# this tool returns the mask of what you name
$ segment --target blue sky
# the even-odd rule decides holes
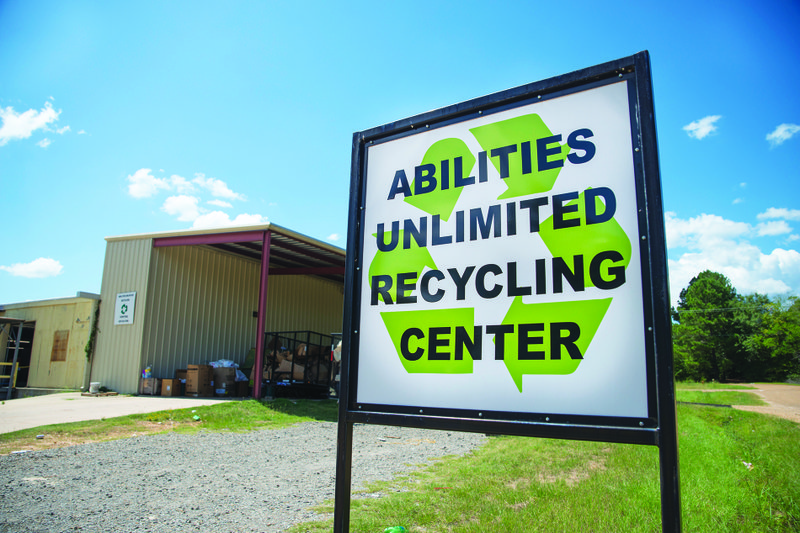
[[[80,291],[100,293],[106,236],[270,221],[344,248],[346,235],[352,133],[425,111],[648,50],[651,55],[673,301],[692,276],[707,268],[726,274],[741,293],[800,294],[800,73],[800,5],[796,2],[675,2],[662,9],[649,2],[607,3],[461,2],[120,2],[39,2],[4,0],[0,4],[0,193],[3,202],[4,244],[0,250],[0,304],[68,296]]]

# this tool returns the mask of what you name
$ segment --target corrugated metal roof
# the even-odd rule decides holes
[[[204,230],[188,230],[110,237],[105,238],[109,242],[144,239],[153,239],[153,247],[189,245],[206,246],[257,261],[261,260],[263,245],[263,234],[267,231],[271,232],[270,258],[269,263],[270,275],[291,274],[315,275],[328,279],[344,283],[345,250],[274,224],[261,225],[230,228],[219,228]]]

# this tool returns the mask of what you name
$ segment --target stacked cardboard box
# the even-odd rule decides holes
[[[186,377],[186,394],[200,396],[213,396],[213,389],[211,384],[212,378],[212,368],[208,365],[188,365]]]
[[[231,396],[235,394],[235,381],[236,373],[234,368],[213,368],[213,386],[216,396]]]
[[[187,369],[176,369],[175,374],[175,378],[179,383],[179,390],[177,394],[180,396],[186,395]]]
[[[139,395],[156,395],[160,394],[161,379],[155,378],[140,378]]]
[[[176,379],[163,379],[161,386],[161,395],[169,397],[178,396],[180,395],[181,385],[180,381]]]

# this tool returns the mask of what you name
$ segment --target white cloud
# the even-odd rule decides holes
[[[82,129],[77,132],[78,135],[83,135],[87,133],[85,130]]]
[[[142,168],[126,178],[129,182],[128,193],[135,198],[145,198],[155,195],[159,190],[174,191],[182,195],[196,192],[199,187],[217,198],[223,198],[229,200],[245,200],[245,195],[233,192],[224,181],[214,178],[206,178],[204,174],[198,173],[191,181],[179,175],[174,174],[168,178],[158,178],[154,177],[150,168]],[[214,205],[226,207],[231,207],[230,203],[219,199]],[[214,203],[213,199],[208,203]]]
[[[57,276],[62,272],[63,268],[59,261],[49,258],[39,258],[29,263],[18,263],[7,266],[0,265],[0,269],[8,272],[14,276],[30,278],[43,278]]]
[[[800,131],[800,125],[787,123],[784,123],[777,126],[775,130],[766,136],[766,140],[770,143],[771,147],[779,146],[791,138]]]
[[[0,119],[2,119],[2,124],[0,127],[0,146],[4,146],[9,141],[29,138],[34,131],[42,129],[48,131],[48,126],[50,123],[57,122],[61,111],[54,110],[49,102],[45,102],[44,107],[39,111],[31,109],[21,113],[16,113],[12,107],[0,108]]]
[[[717,215],[702,214],[697,217],[686,220],[678,219],[673,212],[665,212],[665,218],[667,243],[669,248],[686,247],[692,249],[716,247],[721,243],[748,235],[751,231],[750,225],[744,223],[727,220]]]
[[[738,185],[742,188],[744,188],[748,185],[747,184],[746,182],[742,182]]]
[[[774,220],[772,221],[764,222],[757,224],[755,228],[758,236],[773,236],[792,233],[792,229],[785,220]]]
[[[179,195],[177,196],[171,196],[166,199],[162,207],[163,211],[170,215],[177,216],[179,221],[195,221],[200,215],[200,211],[198,207],[199,198],[186,195]]]
[[[770,207],[763,213],[758,214],[757,217],[759,220],[772,219],[783,219],[787,220],[800,221],[800,210],[795,209],[779,208]]]
[[[707,116],[697,121],[695,121],[683,127],[689,136],[698,139],[702,139],[716,131],[717,127],[715,124],[723,116],[719,115],[714,115],[712,116]]]
[[[161,191],[168,191],[172,194],[166,198],[160,210],[184,222],[193,222],[193,227],[200,228],[258,225],[267,223],[267,218],[261,215],[240,214],[233,219],[222,211],[205,209],[200,206],[205,204],[228,210],[233,207],[231,200],[245,200],[245,196],[232,191],[224,181],[214,178],[207,178],[200,172],[191,180],[176,174],[166,177],[155,177],[151,169],[143,168],[127,177],[129,194],[136,199],[153,197]],[[203,197],[209,195],[214,197],[208,201]]]
[[[744,202],[744,199],[740,198],[737,198],[732,201],[732,204],[735,204],[733,205],[739,204]]]
[[[229,215],[221,211],[211,211],[213,212],[206,213],[196,218],[192,226],[193,229],[202,229],[231,226],[231,221]]]
[[[48,139],[49,138],[44,138],[36,144],[42,148],[46,148],[53,142]]]
[[[71,131],[71,129],[69,125],[65,126],[54,131],[58,134],[61,135],[62,135],[67,132]]]
[[[327,239],[328,240],[333,241],[337,241],[340,239],[340,235],[336,233],[332,233],[334,234],[329,235]]]
[[[226,198],[232,200],[245,200],[244,196],[231,190],[224,181],[214,178],[206,178],[204,174],[198,173],[192,181],[210,192],[213,196],[217,197]]]
[[[172,175],[169,180],[170,188],[176,190],[178,193],[183,194],[194,192],[195,188],[193,184],[185,178],[181,176],[177,175]]]
[[[721,273],[729,278],[738,292],[745,294],[756,292],[769,294],[800,293],[800,254],[797,250],[777,248],[766,254],[748,241],[749,237],[783,234],[792,231],[784,221],[763,223],[753,226],[745,223],[728,220],[718,216],[705,214],[686,220],[677,218],[674,213],[669,212],[665,214],[668,245],[673,252],[669,261],[670,284],[673,303],[677,302],[681,290],[686,287],[692,278],[706,269]],[[674,253],[675,248],[688,248],[688,253]]]
[[[192,229],[202,229],[224,227],[244,226],[253,225],[261,225],[269,223],[267,217],[256,214],[241,214],[231,220],[229,215],[221,211],[213,211],[197,217],[194,221]]]
[[[161,189],[169,190],[170,186],[166,179],[156,178],[151,174],[151,169],[147,168],[142,168],[126,178],[129,182],[128,189],[128,193],[133,197],[138,199],[150,197],[154,195]]]
[[[269,223],[268,218],[259,214],[248,214],[239,214],[236,218],[232,220],[232,225],[236,226],[257,225],[261,225]]]

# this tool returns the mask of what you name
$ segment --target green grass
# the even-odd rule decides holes
[[[314,420],[337,421],[339,407],[335,401],[327,400],[322,401],[278,399],[270,402],[262,402],[254,400],[234,401],[192,408],[171,410],[89,421],[50,425],[8,433],[0,434],[0,454],[5,454],[18,450],[33,450],[124,438],[136,435],[166,432],[194,433],[200,431],[233,431],[242,432],[260,429],[276,429],[300,422]],[[45,435],[44,439],[36,439],[36,435]]]
[[[676,393],[676,398],[678,402],[699,403],[726,405],[748,405],[757,406],[768,405],[761,398],[752,393],[729,391],[716,391],[708,392],[685,390],[678,390]]]
[[[268,402],[247,400],[223,403],[189,409],[171,410],[141,415],[133,415],[134,419],[152,422],[178,422],[177,432],[189,433],[201,430],[216,431],[228,430],[242,432],[260,429],[276,429],[300,422],[314,420],[337,421],[338,405],[333,401],[296,400],[280,399]],[[194,420],[195,416],[199,417],[199,421]]]
[[[390,525],[403,525],[411,532],[463,532],[468,533],[538,531],[652,532],[661,530],[658,452],[656,447],[512,437],[491,437],[487,444],[465,457],[446,458],[432,466],[390,482],[371,484],[366,492],[353,494],[350,518],[350,532],[379,532]],[[723,532],[756,531],[788,532],[800,529],[800,469],[796,468],[800,450],[800,426],[782,419],[725,408],[679,405],[678,413],[683,531]],[[330,520],[299,525],[290,530],[295,533],[331,531]],[[333,512],[332,501],[318,509],[322,512]],[[364,497],[370,494],[381,494],[382,498]]]
[[[676,382],[675,385],[677,390],[703,390],[726,389],[731,390],[750,389],[754,389],[757,387],[750,385],[740,385],[725,383],[719,383],[714,381],[710,382],[697,382],[685,381],[683,382]]]

